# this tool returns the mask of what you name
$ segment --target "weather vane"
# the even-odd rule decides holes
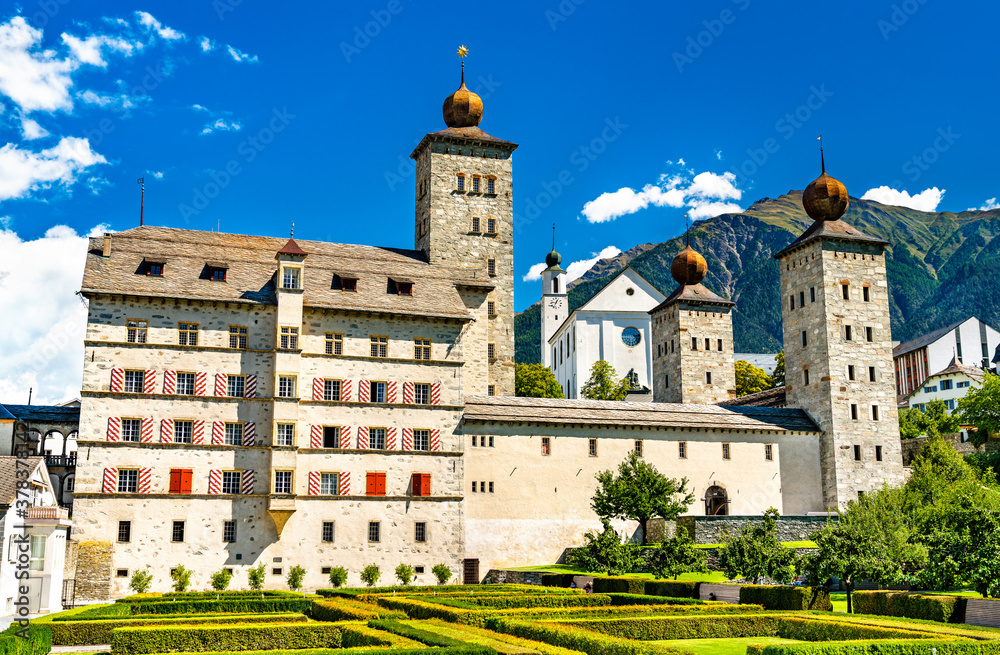
[[[464,58],[468,55],[469,51],[469,50],[465,45],[461,45],[458,49],[457,52],[458,56],[464,60]]]

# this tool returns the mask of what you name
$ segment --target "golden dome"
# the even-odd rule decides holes
[[[671,265],[671,275],[679,284],[686,285],[692,285],[700,283],[704,278],[707,273],[707,263],[704,257],[689,246],[680,252],[674,259]]]
[[[824,172],[805,189],[802,202],[807,214],[815,220],[836,220],[844,215],[849,205],[849,196],[844,184],[828,175]]]
[[[462,81],[458,90],[446,98],[443,107],[443,114],[446,125],[453,128],[472,127],[478,126],[482,118],[483,112],[483,104],[481,98],[466,88],[464,78],[464,61],[462,67]]]

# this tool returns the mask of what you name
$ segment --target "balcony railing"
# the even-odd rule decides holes
[[[56,506],[36,506],[27,508],[26,520],[37,519],[69,519],[69,513],[68,509]]]
[[[73,455],[46,455],[45,459],[47,467],[75,467],[77,462],[77,457],[74,453]]]

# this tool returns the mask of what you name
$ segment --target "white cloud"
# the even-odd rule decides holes
[[[141,25],[148,31],[155,31],[157,35],[166,40],[186,40],[186,36],[184,33],[163,25],[154,17],[149,13],[137,10],[136,14]]]
[[[735,186],[736,179],[734,174],[729,172],[718,174],[706,171],[687,177],[695,171],[687,171],[682,174],[661,174],[658,185],[648,184],[640,192],[627,187],[614,192],[608,192],[585,204],[581,213],[588,222],[599,223],[637,212],[650,206],[681,208],[687,207],[691,218],[696,219],[714,216],[723,213],[742,212],[742,207],[732,201],[741,199],[742,191]]]
[[[121,92],[114,94],[99,94],[89,89],[84,91],[77,93],[76,97],[86,104],[98,106],[102,108],[116,108],[127,110],[135,107],[137,103],[144,102],[149,100],[149,96],[142,95],[133,97],[127,93]]]
[[[684,203],[684,193],[676,189],[664,189],[655,185],[647,185],[639,192],[627,187],[622,188],[615,192],[605,192],[595,199],[586,203],[582,211],[583,216],[591,223],[599,223],[613,220],[621,216],[634,213],[651,205],[660,206],[682,207]]]
[[[527,274],[523,276],[522,280],[526,282],[533,281],[541,280],[541,274],[547,267],[545,263],[538,263],[531,266]]]
[[[622,251],[618,248],[612,245],[604,248],[598,253],[594,253],[592,258],[572,262],[566,267],[567,277],[567,282],[573,281],[579,278],[592,268],[599,260],[612,258],[618,256]],[[523,276],[522,280],[526,282],[539,280],[543,271],[548,267],[543,263],[539,263],[531,266],[527,274]]]
[[[80,287],[88,239],[65,226],[55,226],[38,239],[26,241],[9,229],[0,230],[0,315],[17,316],[17,320],[8,321],[0,347],[0,360],[5,364],[0,370],[0,401],[26,403],[29,388],[33,388],[33,401],[42,404],[65,401],[79,396],[82,379],[86,310],[75,291]],[[99,234],[107,229],[101,224],[90,233]]]
[[[158,180],[163,179],[164,175],[165,174],[161,171],[147,171],[147,175],[148,174],[154,177],[154,178]]]
[[[18,117],[20,121],[22,137],[26,140],[32,140],[49,136],[50,133],[46,130],[36,121],[22,114]]]
[[[198,43],[203,53],[204,52],[210,52],[215,48],[215,44],[212,40],[205,36],[201,36],[198,40]]]
[[[697,220],[707,218],[711,218],[722,214],[733,213],[741,213],[743,210],[741,206],[737,204],[729,202],[708,201],[699,199],[693,199],[688,204],[689,209],[687,213],[691,220]]]
[[[38,50],[43,32],[32,27],[20,16],[16,16],[0,27],[0,92],[8,97],[25,112],[71,110],[72,103],[69,91],[73,84],[70,74],[79,66],[75,59],[61,59],[51,50]]]
[[[987,199],[983,205],[979,207],[970,207],[967,211],[974,211],[978,210],[983,211],[987,211],[1000,208],[1000,203],[997,202],[997,197]]]
[[[721,149],[717,149],[713,151],[715,155],[717,159],[718,160],[722,160],[723,156],[722,150]]]
[[[907,191],[893,189],[887,185],[867,190],[861,199],[873,200],[882,204],[905,207],[927,212],[934,212],[941,201],[946,190],[933,187],[911,196]]]
[[[239,50],[230,45],[227,45],[227,51],[234,60],[238,62],[257,63],[259,58],[255,55],[250,55]]]
[[[72,35],[64,33],[61,37],[63,41],[68,47],[72,56],[81,63],[106,68],[107,62],[102,55],[101,48],[107,48],[121,53],[126,56],[131,56],[135,50],[143,48],[141,42],[130,42],[122,38],[103,35],[92,35],[82,39]]]
[[[242,125],[238,122],[232,121],[227,122],[225,119],[219,118],[203,127],[200,134],[210,134],[219,131],[238,131],[242,129]]]
[[[24,197],[30,192],[51,187],[55,183],[60,183],[68,187],[74,183],[79,175],[91,167],[100,164],[106,164],[107,160],[100,154],[92,150],[88,140],[74,137],[63,137],[55,147],[36,152],[20,149],[17,145],[10,143],[0,149],[0,201]]]

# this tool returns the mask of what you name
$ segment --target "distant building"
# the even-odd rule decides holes
[[[1000,346],[1000,333],[974,316],[894,347],[893,351],[897,396],[906,396],[922,386],[927,378],[949,367],[953,359],[957,359],[958,364],[964,367],[986,369],[991,368],[991,358]]]
[[[901,406],[917,408],[924,412],[927,404],[935,400],[943,400],[949,413],[957,407],[958,401],[968,393],[969,389],[980,387],[985,373],[982,369],[962,366],[955,357],[947,368],[929,377],[915,390],[906,396],[900,404]]]
[[[26,444],[31,454],[44,455],[48,473],[57,502],[68,509],[72,508],[75,482],[80,406],[80,400],[75,400],[59,405],[22,405],[0,404],[0,456],[15,454],[15,444]]]

